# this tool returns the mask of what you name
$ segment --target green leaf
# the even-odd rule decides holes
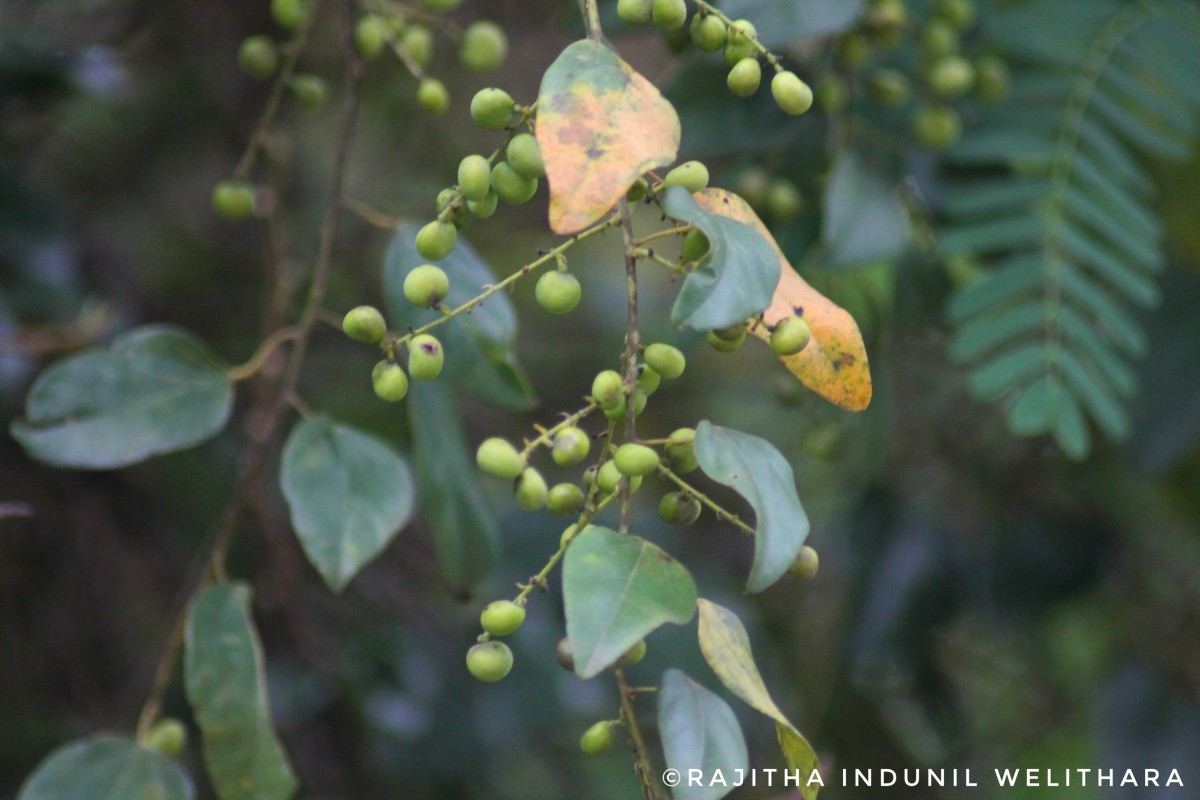
[[[1046,367],[1048,356],[1047,347],[1044,342],[1039,341],[1025,344],[995,356],[984,362],[971,373],[969,381],[972,392],[981,400],[994,400],[1014,386],[1027,380]]]
[[[415,498],[413,479],[407,463],[382,441],[323,417],[303,421],[292,429],[282,455],[281,488],[289,507],[292,523],[307,557],[333,591],[341,591],[365,565],[374,559],[413,516]]]
[[[716,426],[703,420],[696,428],[695,452],[701,468],[708,477],[735,490],[750,503],[756,514],[755,554],[747,585],[749,592],[762,592],[784,575],[797,556],[809,532],[809,522],[796,491],[794,475],[790,465],[774,446],[759,437]]]
[[[592,677],[611,665],[640,639],[665,623],[687,624],[696,612],[696,586],[687,570],[668,554],[645,539],[590,525],[574,538],[565,554],[563,570],[563,588],[567,634],[574,655],[576,675],[584,679]]]
[[[1091,439],[1084,417],[1076,400],[1070,393],[1064,393],[1053,431],[1053,437],[1064,453],[1073,460],[1080,461],[1087,457],[1091,448]]]
[[[952,359],[959,362],[974,361],[987,352],[1020,336],[1041,329],[1046,323],[1046,307],[1040,298],[1023,301],[1017,305],[1005,308],[989,315],[982,315],[960,328],[951,343],[949,353]]]
[[[458,593],[465,593],[487,576],[496,557],[499,536],[494,514],[489,507],[480,484],[473,456],[468,450],[462,424],[451,391],[436,382],[413,382],[407,402],[420,505],[423,519],[432,539],[442,576]]]
[[[814,750],[805,737],[792,727],[776,722],[775,727],[779,744],[789,770],[799,775],[799,789],[804,800],[815,800],[823,783],[819,779],[819,760]]]
[[[293,796],[298,784],[271,724],[262,649],[249,612],[250,590],[242,585],[216,584],[202,591],[191,603],[186,623],[184,673],[186,693],[202,733],[204,758],[209,777],[220,800],[284,800]]]
[[[864,6],[863,0],[792,0],[786,3],[775,0],[726,0],[721,5],[721,10],[732,19],[749,19],[757,28],[760,42],[767,48],[780,48],[800,42],[845,31],[854,25],[862,14]]]
[[[900,255],[907,246],[909,231],[908,215],[896,194],[895,187],[853,150],[845,150],[837,158],[830,175],[825,197],[825,209],[822,224],[822,239],[829,265],[837,266],[859,265],[881,261],[889,261]]]
[[[705,777],[711,777],[719,770],[732,785],[708,784],[694,785],[686,780],[673,789],[674,800],[718,800],[730,792],[739,770],[746,771],[749,765],[747,748],[740,726],[731,708],[719,697],[676,669],[669,669],[664,674],[658,697],[658,725],[667,766],[686,776],[691,769],[700,769]]]
[[[1018,394],[1008,411],[1008,421],[1011,431],[1018,436],[1034,436],[1050,432],[1055,425],[1063,392],[1060,384],[1048,373],[1040,377]]]
[[[990,309],[1027,293],[1041,286],[1045,279],[1042,260],[1034,256],[1022,255],[1009,258],[992,271],[979,277],[962,287],[951,296],[947,308],[947,317],[952,323],[961,324]]]
[[[156,751],[142,747],[132,740],[110,736],[98,736],[63,746],[45,758],[20,789],[17,800],[191,800],[194,796],[194,790],[187,776],[175,762]]]
[[[953,225],[939,237],[938,246],[942,252],[950,255],[965,254],[982,254],[1000,251],[1006,251],[1036,244],[1044,235],[1044,224],[1040,218],[1022,213],[1016,215]]]
[[[673,187],[665,193],[662,205],[664,211],[673,218],[694,224],[709,239],[710,249],[684,281],[672,310],[671,319],[675,325],[688,325],[700,331],[727,327],[762,312],[770,305],[781,274],[781,261],[773,247],[760,233],[745,223],[703,210],[684,188]]]
[[[107,469],[134,464],[151,456],[192,447],[214,436],[228,421],[233,397],[232,384],[223,369],[202,345],[185,332],[165,325],[135,329],[116,339],[109,350],[94,349],[57,362],[39,376],[28,394],[26,419],[12,422],[11,433],[33,458],[62,468]]]
[[[512,303],[505,292],[497,292],[469,313],[464,313],[432,332],[441,340],[446,356],[442,379],[458,388],[505,410],[528,410],[536,404],[534,392],[516,359],[512,346],[517,334],[517,322]],[[394,330],[415,329],[442,317],[442,313],[434,309],[419,309],[408,302],[403,293],[403,281],[411,270],[428,262],[416,252],[415,237],[421,226],[409,224],[399,228],[384,259],[384,284],[389,323]],[[460,307],[497,281],[476,251],[460,236],[454,249],[444,260],[433,262],[446,272],[451,287],[443,305],[451,308]]]

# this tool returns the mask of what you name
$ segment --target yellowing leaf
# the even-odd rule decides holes
[[[781,276],[771,304],[763,314],[766,325],[772,325],[801,309],[812,333],[812,340],[806,348],[796,355],[780,357],[788,369],[809,388],[840,407],[854,411],[864,410],[871,401],[872,386],[866,350],[857,324],[849,314],[810,286],[791,266],[766,227],[747,203],[735,194],[721,189],[709,188],[695,195],[696,202],[704,209],[751,225],[763,235],[776,251],[782,265]],[[764,340],[770,338],[766,326],[756,326],[752,332]]]
[[[649,170],[668,165],[676,159],[680,138],[680,122],[673,107],[646,78],[637,73],[604,44],[584,39],[567,47],[546,72],[539,91],[536,136],[546,169],[550,193],[549,221],[551,229],[560,234],[574,233],[597,221],[621,199],[639,176]]]
[[[804,800],[815,800],[821,784],[815,780],[812,786],[808,785],[810,779],[819,769],[819,761],[813,749],[806,739],[792,727],[776,722],[776,729],[778,741],[789,770],[799,774],[799,788]]]

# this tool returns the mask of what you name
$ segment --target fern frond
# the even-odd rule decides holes
[[[1070,458],[1083,459],[1092,448],[1088,419],[1109,439],[1120,440],[1129,430],[1126,402],[1138,389],[1130,361],[1143,355],[1148,345],[1134,309],[1155,307],[1161,297],[1156,278],[1164,267],[1161,226],[1151,209],[1156,190],[1144,160],[1185,158],[1196,134],[1196,112],[1200,105],[1200,10],[1185,0],[1036,0],[999,10],[989,21],[985,33],[1014,66],[1014,93],[1009,105],[983,117],[948,158],[964,175],[949,191],[942,209],[949,221],[940,234],[940,247],[947,255],[968,254],[993,261],[993,268],[952,296],[946,315],[956,331],[949,350],[953,359],[971,365],[969,386],[981,400],[1005,400],[1009,429],[1017,436],[1051,435]]]

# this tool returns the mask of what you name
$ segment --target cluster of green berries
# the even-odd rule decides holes
[[[866,94],[883,108],[911,108],[909,123],[914,138],[925,147],[938,150],[954,145],[962,136],[962,118],[952,104],[972,92],[985,102],[998,103],[1007,98],[1011,81],[1006,62],[992,55],[972,59],[962,52],[962,36],[971,32],[976,16],[975,0],[933,0],[929,14],[919,25],[912,20],[904,0],[873,0],[859,27],[843,36],[838,44],[841,64],[862,80]],[[886,63],[872,66],[877,53],[895,50],[908,41],[916,48],[920,82],[916,87],[904,71]],[[832,76],[817,86],[817,102],[828,112],[837,113],[849,102],[850,90],[845,80]],[[906,55],[898,60],[909,61]]]
[[[623,723],[619,720],[603,720],[593,724],[582,735],[580,741],[580,750],[587,755],[601,755],[609,751],[616,742],[616,733]],[[646,642],[643,638],[629,648],[617,662],[612,665],[613,668],[631,666],[637,664],[645,657],[647,650]],[[555,658],[564,669],[573,672],[575,667],[573,655],[568,638],[562,638],[555,648]]]
[[[811,338],[811,329],[801,315],[785,317],[768,328],[770,332],[768,343],[774,353],[782,357],[796,355],[806,348]],[[737,323],[725,328],[710,330],[707,334],[707,343],[717,351],[727,353],[736,351],[743,345],[747,337],[748,323]],[[757,319],[749,324],[761,324]]]
[[[805,205],[803,194],[793,181],[781,176],[773,176],[759,166],[755,165],[744,168],[738,175],[734,187],[735,191],[764,219],[777,223],[786,222],[796,218],[804,211]]]
[[[749,20],[741,19],[729,22],[721,15],[701,9],[694,14],[689,25],[686,0],[618,0],[617,11],[623,21],[631,25],[647,25],[652,23],[662,30],[670,45],[678,51],[690,44],[704,52],[722,52],[730,71],[727,77],[728,89],[737,96],[748,97],[758,90],[762,81],[761,56],[776,70],[771,82],[772,94],[779,108],[789,115],[800,115],[813,105],[813,93],[810,87],[794,73],[779,66],[779,58],[769,52],[758,43],[757,29]]]

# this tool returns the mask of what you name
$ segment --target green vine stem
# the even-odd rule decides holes
[[[658,469],[660,474],[693,496],[717,515],[720,520],[729,522],[737,527],[748,536],[755,536],[756,529],[742,521],[738,515],[728,511],[674,472],[668,467],[660,463]]]

